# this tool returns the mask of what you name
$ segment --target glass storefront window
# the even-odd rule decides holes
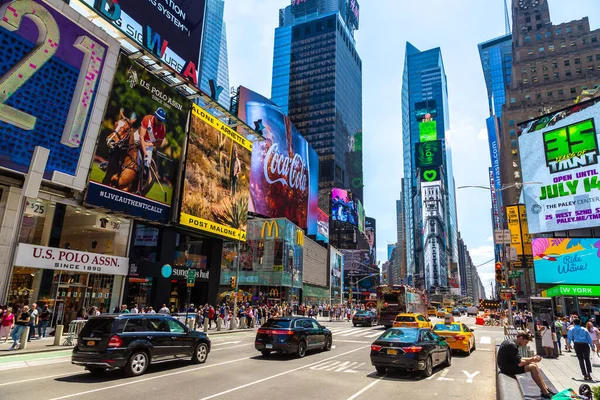
[[[161,229],[141,224],[136,224],[134,234],[134,238],[131,251],[130,252],[131,258],[153,262],[156,262],[160,257],[160,246],[159,246],[161,234]]]
[[[9,288],[8,303],[19,306],[35,302],[39,305],[47,304],[53,312],[52,324],[62,323],[67,324],[92,306],[96,306],[102,312],[110,312],[117,304],[119,293],[123,280],[123,275],[113,274],[109,267],[91,268],[92,264],[96,265],[116,261],[114,257],[99,258],[95,263],[91,261],[99,255],[126,257],[131,221],[80,207],[38,199],[26,198],[19,236],[19,244],[37,246],[32,258],[24,265],[14,264]],[[38,258],[41,264],[47,252],[51,252],[53,259],[59,253],[65,257],[60,266],[54,265],[36,268]],[[69,269],[69,266],[77,264],[82,268]],[[76,257],[84,257],[87,261],[79,262]]]

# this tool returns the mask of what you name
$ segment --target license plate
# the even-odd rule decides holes
[[[271,344],[266,344],[265,347],[267,349],[272,349],[273,347],[273,345]]]
[[[87,341],[87,346],[95,346],[95,343],[97,342],[93,341]]]
[[[388,349],[387,352],[388,355],[397,355],[398,351],[394,349]]]
[[[357,320],[363,320],[363,318],[359,318],[361,317],[357,318]]]

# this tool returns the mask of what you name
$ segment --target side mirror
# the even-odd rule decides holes
[[[470,328],[470,332],[474,332],[476,331],[472,328]]]

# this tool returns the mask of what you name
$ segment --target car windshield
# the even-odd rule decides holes
[[[395,321],[398,322],[413,322],[415,321],[415,317],[413,316],[397,316]]]
[[[419,331],[416,329],[395,329],[393,328],[386,331],[383,335],[378,338],[384,340],[406,342],[411,343],[417,341]]]
[[[266,323],[262,325],[262,327],[271,328],[289,328],[292,321],[288,320],[284,320],[268,319]]]
[[[81,331],[81,336],[90,336],[92,332],[98,334],[110,334],[112,331],[112,325],[115,318],[94,318],[87,321]]]
[[[437,324],[434,326],[434,330],[439,331],[448,331],[459,332],[460,330],[460,326],[457,324],[452,324],[448,325],[444,324]]]
[[[368,312],[366,311],[357,311],[355,315],[360,316],[368,315]]]

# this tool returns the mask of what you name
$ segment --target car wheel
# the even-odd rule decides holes
[[[328,336],[330,337],[326,337],[324,347],[324,351],[330,351],[332,347],[332,337]]]
[[[382,375],[386,373],[387,369],[385,366],[380,366],[376,365],[375,368],[378,375]]]
[[[474,338],[472,350],[475,351],[476,349],[476,341]]]
[[[357,324],[355,323],[352,324],[354,325],[352,326],[357,327]]]
[[[431,356],[428,356],[425,363],[425,367],[422,373],[424,377],[428,377],[432,376],[433,372],[433,364]]]
[[[149,358],[147,353],[143,351],[137,351],[132,354],[127,363],[124,370],[125,374],[130,377],[135,376],[139,376],[143,374],[147,370],[149,362]]]
[[[307,345],[305,341],[303,340],[299,342],[298,347],[296,354],[298,358],[302,358],[304,357],[306,353]]]
[[[203,343],[199,343],[196,347],[194,353],[192,357],[192,361],[197,364],[200,364],[205,362],[208,356],[208,348],[207,344]]]
[[[450,367],[452,363],[452,355],[450,349],[447,349],[446,352],[446,359],[444,363],[443,364],[444,367]]]
[[[271,354],[271,350],[261,350],[261,352],[262,356],[267,357]]]
[[[92,375],[99,376],[103,374],[106,370],[106,368],[100,367],[88,367],[87,369]]]

